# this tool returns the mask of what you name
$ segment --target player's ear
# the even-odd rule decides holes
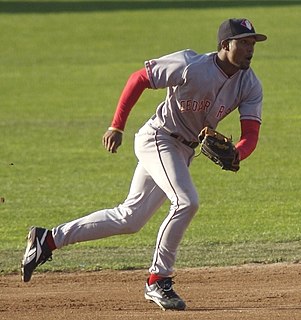
[[[222,40],[221,45],[222,49],[223,49],[227,51],[229,51],[229,45],[230,41],[228,40]]]

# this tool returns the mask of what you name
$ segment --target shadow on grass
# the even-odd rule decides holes
[[[29,13],[49,13],[78,12],[108,11],[129,10],[181,9],[194,9],[244,7],[263,7],[278,6],[301,5],[301,0],[286,1],[282,0],[266,0],[256,1],[258,0],[244,1],[239,0],[229,1],[224,0],[210,1],[206,0],[192,1],[130,1],[104,1],[99,1],[37,1],[33,2],[29,1],[0,1],[0,14],[10,13],[8,14]]]

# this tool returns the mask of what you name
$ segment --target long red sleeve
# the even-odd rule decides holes
[[[131,75],[128,80],[123,90],[119,99],[113,119],[111,125],[111,127],[119,129],[124,130],[127,119],[130,112],[132,108],[138,100],[142,93],[146,88],[151,88],[151,87],[145,68],[142,68]]]
[[[256,121],[252,120],[241,120],[241,136],[240,140],[236,145],[236,147],[239,153],[240,159],[241,160],[245,159],[246,158],[255,150],[258,140],[259,135],[260,123]]]

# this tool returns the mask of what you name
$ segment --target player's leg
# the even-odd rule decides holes
[[[179,244],[190,222],[198,209],[199,203],[198,194],[193,184],[189,171],[189,165],[194,154],[193,150],[179,142],[165,133],[149,129],[149,137],[146,144],[144,137],[137,137],[135,148],[137,156],[143,166],[152,177],[155,182],[165,193],[171,203],[170,210],[166,218],[163,222],[159,230],[155,254],[151,272],[167,276],[172,275],[177,249]]]
[[[137,167],[134,174],[129,194],[126,200],[118,206],[112,209],[106,209],[95,212],[80,218],[58,226],[50,230],[35,227],[31,229],[28,235],[28,244],[22,262],[22,277],[25,282],[29,281],[33,272],[37,266],[44,263],[52,257],[52,249],[59,248],[73,243],[98,239],[118,234],[133,233],[139,230],[150,218],[157,209],[165,201],[166,197],[162,190],[157,186],[144,168],[138,163]]]
[[[171,276],[176,257],[177,250],[185,231],[198,208],[198,195],[192,182],[188,169],[191,159],[194,154],[193,150],[160,131],[156,132],[150,133],[147,145],[144,138],[138,136],[136,140],[136,153],[141,163],[150,174],[160,188],[164,191],[171,202],[170,210],[167,216],[163,222],[158,233],[156,247],[151,268],[150,269],[151,276],[146,285],[145,292],[145,298],[154,302],[164,309],[174,309],[181,310],[185,308],[185,302],[173,291]],[[152,139],[156,142],[151,144]],[[156,278],[155,282],[151,281]]]
[[[145,169],[138,163],[132,181],[129,193],[125,201],[121,204],[114,208],[100,210],[70,222],[60,225],[52,230],[55,243],[58,248],[74,243],[99,239],[115,235],[135,233],[141,229],[150,218],[155,211],[162,205],[166,198],[165,194],[162,191],[154,182]]]

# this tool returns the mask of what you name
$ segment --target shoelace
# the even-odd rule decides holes
[[[173,298],[179,298],[179,297],[172,288],[172,286],[174,283],[171,278],[167,278],[162,281],[159,282],[159,285],[162,290],[165,297],[170,299]]]

